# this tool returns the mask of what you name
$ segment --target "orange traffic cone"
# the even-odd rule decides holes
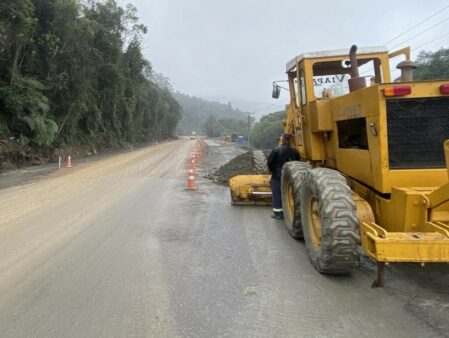
[[[186,190],[197,190],[196,181],[195,183],[195,178],[194,174],[193,169],[191,169],[189,170],[187,186]]]
[[[195,167],[195,162],[192,160],[189,165],[189,169],[192,170],[194,175],[195,175],[196,168]]]
[[[67,168],[72,168],[72,164],[71,157],[69,154],[67,161]]]

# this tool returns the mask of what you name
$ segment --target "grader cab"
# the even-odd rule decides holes
[[[350,50],[327,51],[301,54],[287,63],[288,89],[291,96],[283,131],[292,135],[292,146],[298,148],[302,161],[286,163],[282,175],[282,197],[286,225],[292,237],[304,239],[312,263],[319,272],[333,274],[349,274],[358,263],[360,242],[365,253],[378,264],[378,276],[374,286],[383,286],[383,270],[385,263],[404,262],[428,263],[433,262],[449,262],[449,185],[448,180],[449,142],[444,143],[449,137],[449,81],[413,81],[412,74],[415,67],[408,48],[389,54],[384,47],[362,48],[352,46]],[[231,180],[234,202],[238,203],[239,193],[251,190],[250,180],[237,177]],[[394,83],[390,77],[390,60],[397,57],[405,58],[398,66],[402,73]],[[274,83],[273,96],[279,96],[280,88],[279,83]],[[260,183],[266,179],[254,177]]]

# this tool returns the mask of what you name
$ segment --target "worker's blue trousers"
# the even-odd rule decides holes
[[[283,211],[282,207],[281,188],[281,183],[280,179],[277,178],[272,176],[270,182],[270,184],[272,192],[272,198],[273,210],[276,214]]]

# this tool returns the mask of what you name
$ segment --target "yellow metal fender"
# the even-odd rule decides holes
[[[234,205],[272,205],[272,198],[270,184],[269,182],[271,177],[270,175],[240,175],[231,178],[229,182],[231,197],[231,203]]]

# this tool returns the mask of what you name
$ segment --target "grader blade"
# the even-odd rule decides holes
[[[272,205],[272,195],[269,180],[270,182],[270,175],[241,175],[230,178],[229,182],[231,197],[231,203],[234,205]]]

